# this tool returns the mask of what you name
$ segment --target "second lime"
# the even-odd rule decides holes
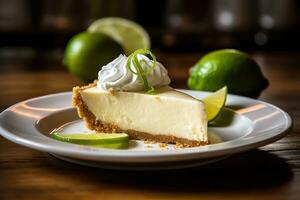
[[[109,37],[105,34],[101,33],[93,33],[83,32],[74,36],[68,43],[66,48],[63,62],[65,66],[69,69],[69,71],[79,77],[85,81],[92,81],[97,78],[97,74],[101,67],[109,62],[115,58],[123,52],[122,47],[115,41]]]
[[[204,56],[191,68],[188,83],[189,88],[197,90],[211,91],[215,91],[223,87],[223,86],[227,86],[229,93],[252,97],[258,97],[261,91],[268,86],[268,81],[263,75],[257,63],[251,58],[246,54],[240,51],[232,49],[225,49],[223,50],[219,50],[209,53]]]

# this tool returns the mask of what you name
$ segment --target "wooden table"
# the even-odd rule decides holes
[[[300,95],[300,53],[261,53],[257,52],[252,54],[263,67],[263,71],[272,84],[263,92],[260,99],[276,105],[287,111],[294,120],[294,128],[288,136],[274,143],[253,151],[235,155],[223,161],[202,167],[182,170],[157,172],[127,172],[88,168],[64,162],[53,157],[48,154],[17,145],[0,137],[0,199],[112,199],[116,200],[125,199],[186,199],[231,199],[300,199]],[[77,79],[63,70],[54,70],[52,71],[28,72],[10,72],[0,75],[0,106],[1,110],[19,101],[46,94],[70,90],[74,85],[83,84]],[[172,86],[185,87],[185,82],[188,75],[188,67],[194,63],[201,54],[172,54],[160,53],[159,56],[165,65],[169,67],[169,72],[174,81]]]

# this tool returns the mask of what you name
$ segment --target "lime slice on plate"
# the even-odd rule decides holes
[[[89,26],[87,31],[92,33],[95,32],[105,33],[119,43],[123,48],[127,56],[134,52],[136,50],[140,48],[150,48],[150,38],[147,32],[138,24],[132,21],[126,19],[114,17],[109,17],[107,18],[102,18],[95,21]]]
[[[113,148],[127,148],[129,143],[129,137],[127,134],[123,133],[93,133],[89,134],[79,133],[71,134],[54,132],[51,135],[52,138],[60,141],[72,143],[77,144],[92,146],[96,147]]]
[[[205,105],[205,107],[207,115],[207,119],[209,122],[213,120],[218,116],[225,104],[227,95],[227,87],[225,86],[212,94],[202,99],[202,101]]]

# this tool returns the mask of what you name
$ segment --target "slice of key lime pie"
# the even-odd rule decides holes
[[[73,88],[73,104],[77,109],[79,115],[85,122],[88,128],[95,131],[108,133],[119,132],[125,132],[133,139],[146,140],[155,142],[178,143],[184,146],[198,146],[208,144],[207,131],[207,117],[205,111],[204,105],[201,101],[174,89],[168,86],[170,82],[167,71],[161,63],[157,62],[155,57],[149,50],[139,49],[128,57],[121,55],[111,62],[106,65],[99,71],[98,80],[91,84],[83,87],[77,87]]]

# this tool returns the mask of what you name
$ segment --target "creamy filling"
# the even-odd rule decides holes
[[[100,90],[95,87],[84,90],[81,93],[82,98],[91,112],[96,116],[96,119],[105,122],[114,124],[125,130],[132,130],[149,133],[155,135],[167,135],[198,141],[207,141],[207,121],[203,103],[200,101],[190,96],[175,90],[169,87],[165,87],[158,89],[156,95],[151,95],[140,92],[117,92],[113,94],[104,90]]]

